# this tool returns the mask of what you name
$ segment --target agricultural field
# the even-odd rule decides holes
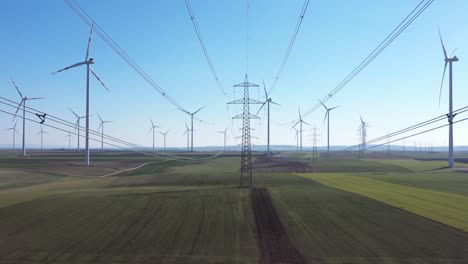
[[[118,164],[110,170],[95,169],[87,176],[76,156],[60,157],[53,155],[32,156],[25,159],[3,155],[0,159],[0,263],[464,263],[468,262],[468,174],[445,168],[441,161],[418,160],[399,156],[388,159],[376,156],[363,159],[344,157],[323,157],[313,162],[305,153],[280,153],[272,157],[258,156],[253,160],[255,189],[238,189],[239,159],[230,155],[200,159],[186,154],[171,159],[117,153],[101,153],[95,167],[108,163]],[[62,162],[75,166],[64,166],[66,171],[52,170]],[[466,167],[465,163],[456,163],[457,167]]]

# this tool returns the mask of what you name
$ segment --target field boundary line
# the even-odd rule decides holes
[[[145,166],[150,164],[166,162],[168,160],[163,160],[165,161],[156,161],[145,163],[133,168],[129,168],[121,170],[107,174],[99,176],[96,176],[101,178],[105,177],[108,177],[120,174],[126,172],[133,171],[141,168]]]

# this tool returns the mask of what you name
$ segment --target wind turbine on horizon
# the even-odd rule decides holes
[[[189,140],[190,134],[190,130],[186,122],[185,123],[186,129],[183,135],[187,135],[187,151],[189,151],[190,147]]]
[[[330,112],[335,109],[341,106],[337,106],[329,108],[320,100],[319,101],[324,108],[326,109],[326,113],[324,119],[324,124],[326,120],[327,122],[328,120],[327,125],[327,152],[331,151],[330,150]]]
[[[270,103],[277,105],[280,105],[277,103],[272,101],[272,98],[270,98],[266,90],[265,83],[263,80],[263,85],[265,96],[265,101],[258,110],[256,115],[258,115],[258,114],[263,107],[263,106],[267,105],[267,152],[269,156],[270,154]]]
[[[69,150],[71,150],[71,141],[72,135],[71,137],[71,132],[69,132],[68,135],[64,136],[67,138],[68,138],[69,144]]]
[[[12,83],[22,99],[17,108],[15,114],[13,118],[13,120],[15,119],[20,108],[23,106],[23,115],[22,119],[23,119],[22,139],[22,156],[26,156],[25,140],[26,134],[25,113],[26,115],[26,103],[28,100],[32,100],[45,99],[42,97],[29,98],[25,96],[23,96],[15,82],[11,78]]]
[[[90,44],[91,46],[93,28],[94,24],[93,24],[90,31],[87,48],[85,60],[83,61],[64,68],[51,74],[54,74],[74,68],[82,65],[86,65],[86,116],[85,145],[86,149],[85,160],[87,166],[91,165],[90,164],[90,160],[89,137],[89,119],[90,113],[89,115],[90,109],[89,105],[90,89],[90,72],[108,92],[110,90],[106,86],[101,80],[91,67],[91,64],[94,64],[94,59],[89,57],[90,53]]]
[[[168,130],[164,133],[163,132],[159,132],[162,136],[163,134],[164,140],[164,151],[166,148],[166,135],[167,135],[169,131]]]
[[[104,135],[104,124],[106,123],[110,123],[113,121],[105,121],[101,118],[99,114],[97,114],[98,117],[101,123],[100,124],[97,130],[100,130],[98,129],[102,128],[101,133],[101,150],[103,150],[104,143],[103,139]]]
[[[302,117],[301,112],[299,107],[299,121],[295,123],[292,127],[293,128],[294,128],[299,124],[300,126],[299,130],[298,130],[300,134],[300,151],[302,151],[302,139],[303,137],[302,138],[303,133],[302,135],[303,130],[302,125],[305,124],[310,126],[310,124],[309,124],[302,119]]]
[[[13,141],[12,145],[12,149],[15,150],[15,136],[16,134],[20,135],[16,128],[17,123],[15,122],[14,126],[10,128],[4,129],[5,130],[12,130],[12,135],[13,133],[12,137]]]
[[[204,108],[206,106],[204,106],[200,108],[199,109],[192,113],[189,112],[181,108],[178,109],[186,113],[191,116],[191,131],[190,129],[191,135],[191,146],[190,151],[193,152],[193,134],[194,130],[193,123],[193,118],[195,114],[196,114]]]
[[[456,55],[452,57],[452,56],[456,50],[456,48],[449,57],[447,54],[442,38],[439,28],[439,35],[444,55],[444,59],[445,63],[443,73],[440,89],[439,98],[439,107],[440,103],[445,74],[446,72],[447,65],[449,65],[449,111],[447,115],[448,120],[449,124],[449,147],[448,168],[452,168],[454,164],[453,136],[453,119],[455,116],[453,113],[453,84],[452,67],[452,63],[459,61],[458,57]]]
[[[228,128],[227,128],[223,131],[218,131],[218,133],[220,133],[224,134],[224,146],[223,151],[226,151],[226,135]]]
[[[43,151],[43,135],[46,134],[47,134],[47,132],[43,130],[42,124],[40,127],[41,130],[36,134],[36,136],[39,135],[41,136],[41,151]]]
[[[77,119],[77,121],[75,127],[75,131],[77,131],[77,150],[79,153],[80,149],[80,131],[81,129],[80,124],[80,120],[86,117],[87,116],[79,116],[70,108],[68,108],[75,116]]]
[[[159,126],[154,125],[153,121],[151,119],[151,125],[152,125],[148,133],[149,134],[152,130],[153,134],[153,142],[152,149],[154,152],[155,148],[155,129],[160,127],[157,127]]]
[[[299,139],[298,135],[300,131],[295,127],[291,127],[296,131],[295,135],[296,141],[296,151],[300,150],[299,149]]]

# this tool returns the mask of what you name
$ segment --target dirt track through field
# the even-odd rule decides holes
[[[278,263],[299,264],[306,263],[305,259],[300,254],[294,246],[288,236],[273,205],[271,198],[268,192],[265,188],[253,188],[251,195],[255,219],[257,240],[259,251],[259,263],[263,264],[272,263]]]

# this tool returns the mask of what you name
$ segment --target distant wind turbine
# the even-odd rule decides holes
[[[299,107],[299,121],[294,124],[293,127],[294,129],[299,123],[300,127],[299,129],[300,137],[300,151],[302,151],[302,139],[303,137],[302,138],[303,133],[302,135],[303,130],[302,125],[305,124],[310,126],[310,124],[309,124],[302,119],[302,117],[301,112]]]
[[[85,60],[83,61],[64,68],[51,74],[54,74],[74,68],[82,65],[86,65],[86,69],[87,73],[86,78],[86,123],[85,140],[86,154],[85,161],[87,166],[91,165],[90,164],[90,160],[89,139],[89,115],[90,117],[89,111],[90,83],[90,72],[108,92],[110,90],[106,86],[101,80],[91,67],[91,64],[94,64],[94,59],[89,57],[90,53],[90,48],[92,37],[93,28],[94,24],[93,24],[90,31],[87,48]]]
[[[113,122],[111,121],[105,121],[101,118],[99,114],[97,114],[100,121],[101,122],[99,128],[98,126],[98,131],[101,127],[102,128],[101,133],[101,150],[103,150],[104,142],[103,138],[104,136],[104,124]]]
[[[15,138],[16,134],[20,135],[16,128],[17,123],[15,122],[14,126],[10,128],[4,129],[7,130],[12,130],[12,140],[13,138],[12,147],[13,151],[15,148]]]
[[[42,125],[40,126],[41,130],[36,134],[36,136],[39,135],[41,136],[41,151],[43,151],[43,135],[47,133],[48,132],[44,131]]]
[[[164,151],[166,148],[166,135],[167,135],[169,131],[164,132],[166,133],[160,132],[159,132],[162,136],[163,134],[164,142]]]
[[[186,129],[183,135],[187,135],[187,151],[189,151],[190,147],[189,140],[190,134],[190,130],[187,124],[188,123],[185,123]]]
[[[447,116],[449,124],[449,147],[448,168],[452,168],[454,164],[453,138],[453,119],[455,116],[453,113],[452,102],[453,90],[452,67],[452,63],[460,60],[455,56],[452,57],[453,53],[454,55],[455,49],[452,53],[448,58],[439,28],[439,35],[444,55],[445,66],[444,67],[439,96],[439,106],[440,103],[445,74],[447,66],[449,64],[449,112]]]
[[[200,108],[199,109],[192,113],[189,112],[181,108],[178,109],[186,113],[191,116],[191,146],[190,151],[193,152],[193,144],[194,146],[193,137],[194,128],[193,125],[193,118],[195,114],[196,114],[204,108],[204,106]]]
[[[265,104],[267,105],[267,152],[269,156],[270,154],[270,103],[277,105],[280,105],[277,103],[272,101],[272,100],[269,96],[266,90],[265,83],[263,80],[263,85],[265,96],[265,102],[262,104],[257,113],[258,116],[258,114]]]
[[[148,133],[149,134],[151,132],[153,132],[153,142],[152,149],[154,152],[155,148],[155,129],[160,127],[157,127],[159,126],[154,125],[153,121],[151,119],[151,125],[152,125]]]
[[[28,100],[32,100],[45,99],[41,97],[31,98],[29,98],[25,96],[23,96],[15,82],[11,79],[12,83],[22,99],[18,106],[13,119],[15,119],[20,108],[23,107],[23,118],[22,116],[23,121],[22,140],[22,155],[25,156],[26,156],[25,140],[26,134],[25,113],[26,115],[26,103]]]
[[[71,141],[72,135],[71,137],[71,132],[69,132],[69,134],[64,137],[67,137],[68,138],[69,144],[69,148],[67,149],[71,150]]]
[[[75,131],[77,131],[77,151],[80,151],[80,127],[81,129],[80,124],[80,120],[86,117],[87,116],[79,116],[70,108],[68,108],[75,116],[77,119],[77,121],[75,127]]]
[[[292,128],[296,131],[295,135],[296,141],[296,151],[300,150],[299,149],[299,139],[298,135],[300,132],[301,131],[294,127]]]
[[[229,128],[227,128],[223,131],[218,131],[218,133],[222,133],[224,136],[224,146],[223,151],[226,151],[226,137],[227,129]]]
[[[337,106],[329,108],[320,100],[319,101],[322,105],[325,108],[326,112],[324,119],[324,124],[326,120],[327,122],[328,120],[327,125],[327,152],[331,151],[330,150],[330,112],[335,109],[341,106]]]

